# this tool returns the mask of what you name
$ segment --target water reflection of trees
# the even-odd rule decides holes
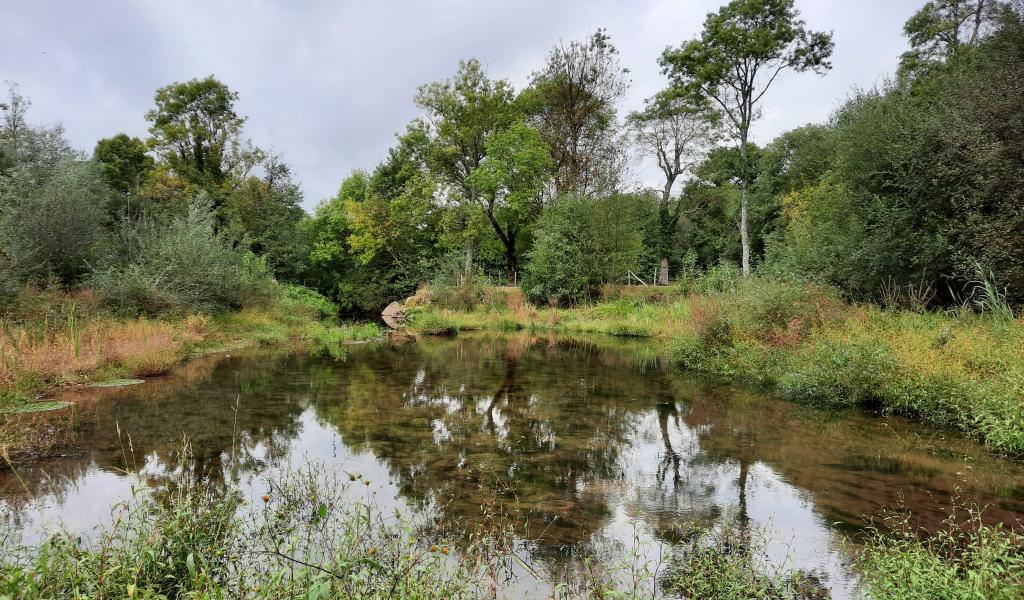
[[[552,548],[577,544],[602,526],[611,511],[606,497],[593,489],[628,479],[618,456],[637,436],[638,415],[660,386],[659,376],[650,377],[622,355],[586,344],[522,336],[498,339],[461,339],[403,346],[369,353],[354,361],[346,376],[342,402],[317,405],[317,414],[338,429],[347,445],[368,450],[387,464],[403,495],[415,503],[438,502],[450,519],[464,524],[478,515],[481,506],[498,500],[505,510],[520,509],[527,517],[519,533],[539,540],[542,546]]]
[[[79,409],[80,439],[72,455],[21,467],[28,494],[9,472],[0,472],[0,498],[15,506],[31,497],[60,496],[90,469],[141,471],[158,483],[164,466],[175,464],[183,433],[192,440],[196,469],[203,476],[230,484],[286,458],[301,434],[302,412],[309,409],[352,449],[369,451],[386,467],[403,497],[414,506],[437,505],[444,518],[465,529],[480,515],[483,504],[526,514],[517,533],[538,541],[539,552],[560,553],[590,541],[610,523],[618,506],[649,525],[658,537],[668,538],[681,517],[711,524],[730,511],[746,519],[761,486],[751,473],[769,474],[773,482],[799,490],[806,502],[790,509],[819,511],[822,522],[861,523],[860,517],[905,500],[928,525],[945,517],[942,506],[966,472],[965,491],[994,506],[989,517],[1009,521],[1021,513],[1024,469],[986,456],[973,445],[898,421],[817,411],[736,388],[710,385],[666,369],[649,344],[619,345],[520,335],[508,337],[464,337],[393,346],[353,348],[345,361],[278,355],[195,361],[173,374],[138,387],[88,392]]]
[[[81,389],[67,393],[75,402],[76,437],[63,455],[18,466],[17,476],[9,470],[0,472],[0,497],[9,507],[18,508],[29,498],[47,498],[59,503],[76,482],[92,469],[141,474],[154,486],[164,482],[167,469],[178,464],[184,437],[190,441],[192,465],[196,475],[215,482],[234,483],[245,473],[257,472],[285,457],[291,441],[300,431],[299,417],[313,392],[308,384],[289,386],[287,382],[295,379],[297,358],[263,357],[213,357],[192,361],[166,377],[156,378],[138,386],[103,389]]]
[[[772,399],[745,388],[709,385],[682,374],[672,378],[678,396],[686,399],[685,426],[698,434],[700,448],[710,462],[732,464],[741,519],[747,516],[751,468],[756,464],[766,466],[784,483],[803,492],[826,522],[856,527],[883,510],[903,505],[913,509],[921,526],[935,529],[948,514],[948,507],[959,489],[960,501],[974,501],[989,506],[987,518],[1012,524],[1024,514],[1024,501],[1005,490],[1023,489],[1024,467],[991,456],[967,440],[899,419],[853,412],[839,413]]]

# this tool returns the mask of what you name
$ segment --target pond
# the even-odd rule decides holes
[[[814,571],[837,598],[849,597],[857,580],[844,549],[871,516],[902,503],[927,528],[942,521],[955,494],[988,506],[988,519],[1014,524],[1024,512],[1024,466],[992,457],[970,441],[895,418],[812,409],[739,386],[723,385],[669,368],[654,346],[641,342],[540,336],[524,333],[351,346],[335,357],[261,351],[207,357],[187,363],[172,374],[131,387],[72,391],[64,395],[76,402],[77,438],[65,455],[0,471],[0,512],[32,541],[60,526],[87,533],[107,520],[113,505],[130,497],[135,486],[159,486],[175,463],[184,435],[191,441],[197,474],[225,482],[253,498],[264,492],[266,476],[308,462],[367,479],[366,498],[407,511],[431,511],[456,527],[470,528],[486,505],[518,514],[515,532],[529,548],[529,558],[539,575],[519,572],[509,595],[532,596],[572,558],[583,555],[628,557],[634,547],[643,559],[658,562],[680,521],[714,524],[732,518],[767,536],[769,556],[790,566]]]

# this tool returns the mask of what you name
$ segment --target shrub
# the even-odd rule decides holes
[[[624,281],[629,270],[638,270],[643,251],[643,230],[649,226],[654,205],[644,196],[620,195],[594,199],[568,196],[560,198],[545,210],[538,222],[535,241],[526,270],[523,287],[533,301],[581,302],[596,296],[602,284],[615,281]]]
[[[742,326],[752,332],[757,339],[777,347],[794,346],[806,336],[812,328],[821,326],[839,312],[840,302],[828,288],[804,283],[795,280],[758,277],[744,280],[737,288],[735,304],[743,308],[735,316],[742,321]]]
[[[735,291],[743,277],[739,268],[736,264],[729,261],[723,261],[716,265],[710,268],[696,279],[694,286],[697,291],[701,293],[718,292],[718,293]]]
[[[407,313],[407,323],[409,327],[425,335],[444,336],[451,336],[458,333],[458,326],[442,314],[432,310],[418,311]]]
[[[291,284],[284,284],[282,287],[285,301],[294,305],[299,306],[315,314],[316,318],[323,319],[336,318],[339,311],[339,307],[324,296],[312,289],[302,286]]]
[[[901,511],[886,513],[880,525],[870,529],[865,545],[856,553],[856,561],[863,574],[863,586],[870,597],[880,600],[911,598],[941,598],[951,600],[982,598],[990,600],[1008,600],[1024,597],[1024,536],[1001,525],[989,526],[984,523],[981,512],[973,508],[956,507],[937,533],[920,531],[911,525],[911,515]]]
[[[827,340],[820,342],[808,351],[794,354],[787,369],[779,378],[779,387],[795,399],[836,404],[860,405],[870,407],[877,406],[886,386],[899,377],[896,360],[887,346],[879,341],[865,340],[838,343]]]
[[[233,247],[231,241],[214,229],[214,218],[207,200],[200,195],[190,206],[187,215],[175,218],[163,225],[147,220],[128,224],[122,235],[120,253],[93,274],[89,282],[105,303],[120,312],[129,314],[195,311],[212,312],[262,302],[272,294],[272,280],[263,261],[251,253]]]
[[[10,270],[18,279],[45,282],[52,279],[64,284],[75,284],[85,276],[104,236],[106,216],[105,207],[112,193],[102,181],[97,167],[94,163],[68,159],[58,163],[44,180],[40,181],[27,170],[16,170],[0,191],[0,237]]]
[[[437,273],[430,283],[429,290],[432,302],[440,307],[453,310],[470,311],[477,307],[484,299],[488,283],[486,277],[479,273],[466,273],[460,257],[453,254],[443,260]]]

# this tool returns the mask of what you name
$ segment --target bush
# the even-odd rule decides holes
[[[432,310],[410,312],[407,315],[407,325],[414,330],[424,335],[445,336],[451,336],[458,333],[458,327],[452,321],[441,314]]]
[[[738,266],[734,263],[730,261],[723,261],[716,265],[710,268],[695,279],[694,288],[700,293],[722,293],[735,291],[742,279],[742,275]]]
[[[484,299],[488,284],[486,277],[478,273],[466,274],[460,257],[456,254],[451,254],[443,260],[437,273],[429,285],[429,292],[433,303],[440,307],[454,310],[471,311],[479,305]]]
[[[1008,600],[1024,597],[1024,536],[1001,525],[989,526],[983,522],[981,512],[974,508],[956,507],[937,533],[916,530],[911,524],[911,516],[904,512],[891,512],[886,514],[881,525],[870,530],[866,544],[857,552],[856,561],[863,574],[863,586],[872,598],[880,600],[911,598],[941,598],[951,600],[982,598],[990,600]]]
[[[743,280],[736,291],[735,305],[741,307],[736,316],[743,328],[751,331],[757,339],[777,347],[793,346],[805,338],[812,328],[820,327],[838,314],[841,303],[833,292],[826,287],[812,285],[789,279],[756,277]]]
[[[880,342],[872,340],[855,341],[838,343],[826,340],[819,343],[809,351],[795,354],[788,370],[779,377],[779,387],[795,399],[841,405],[845,404],[872,407],[879,405],[887,385],[899,378],[896,360],[887,346]]]
[[[284,284],[282,287],[285,300],[290,303],[300,306],[314,313],[318,319],[328,319],[337,317],[339,312],[339,307],[324,296],[316,291],[306,287],[292,284]]]
[[[144,221],[128,224],[122,236],[120,254],[93,274],[89,282],[104,302],[119,312],[131,314],[154,314],[166,312],[212,312],[263,302],[272,294],[272,280],[263,261],[251,253],[233,247],[231,241],[214,230],[214,220],[209,203],[200,196],[190,205],[187,215],[175,218],[165,225]]]
[[[15,170],[0,191],[0,238],[11,273],[21,280],[46,282],[52,279],[64,284],[75,284],[85,276],[105,234],[106,207],[112,193],[102,181],[98,169],[94,163],[68,159],[57,164],[44,180],[37,179],[27,170]]]
[[[538,222],[535,241],[524,279],[524,289],[534,302],[581,302],[596,296],[604,283],[624,281],[629,270],[638,271],[643,252],[644,230],[649,228],[656,211],[651,200],[644,196],[618,195],[594,199],[568,196],[560,198],[545,210]]]

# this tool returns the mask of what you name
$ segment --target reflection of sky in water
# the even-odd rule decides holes
[[[581,344],[462,339],[356,350],[342,364],[307,358],[257,355],[192,367],[198,374],[108,394],[83,413],[82,455],[43,462],[21,469],[33,498],[30,502],[10,473],[0,472],[0,511],[15,519],[29,543],[60,526],[86,534],[110,521],[111,507],[162,479],[184,432],[204,462],[255,504],[267,489],[266,478],[310,464],[334,472],[341,481],[357,473],[371,483],[348,488],[353,500],[374,501],[384,513],[420,510],[470,528],[490,485],[512,489],[525,510],[531,537],[542,531],[545,537],[526,545],[542,572],[557,573],[560,557],[581,552],[626,557],[639,541],[638,561],[663,570],[668,550],[662,541],[673,524],[685,519],[713,525],[742,511],[752,531],[767,538],[769,559],[824,575],[836,598],[849,597],[854,580],[840,546],[844,538],[832,522],[852,524],[904,490],[911,490],[910,505],[932,520],[941,510],[921,499],[931,493],[942,499],[960,480],[955,473],[969,471],[976,480],[967,484],[974,496],[996,503],[1004,520],[1021,508],[993,486],[1021,483],[1021,467],[985,456],[969,443],[892,420],[812,413],[784,402],[686,380],[653,368],[641,369],[619,352]],[[518,596],[540,595],[544,586],[516,567]],[[134,437],[134,452],[108,433],[113,420]]]

